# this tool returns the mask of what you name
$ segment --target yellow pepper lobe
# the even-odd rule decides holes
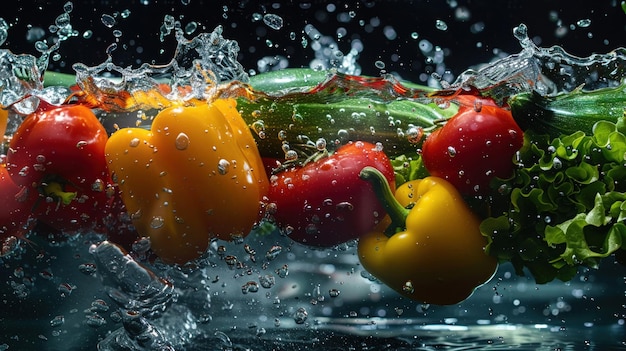
[[[266,195],[269,186],[260,155],[250,130],[237,111],[235,100],[228,99],[189,107],[170,107],[160,112],[155,118],[150,130],[135,128],[122,129],[113,134],[107,143],[106,155],[111,171],[117,179],[123,200],[140,235],[150,237],[152,250],[163,260],[170,263],[184,263],[197,258],[205,252],[212,237],[230,241],[235,236],[246,236],[259,218],[261,198]]]
[[[493,275],[497,267],[497,260],[484,252],[485,240],[479,230],[480,221],[470,210],[456,189],[447,181],[434,177],[427,177],[423,179],[406,183],[399,187],[395,194],[397,200],[401,206],[412,206],[406,218],[405,229],[389,237],[381,231],[374,231],[361,238],[358,247],[358,254],[364,268],[384,283],[406,297],[421,302],[443,305],[455,304],[462,301],[471,295],[475,288],[487,282]]]
[[[6,109],[0,107],[0,138],[3,138],[6,131],[6,128],[8,123],[8,119],[9,111]]]

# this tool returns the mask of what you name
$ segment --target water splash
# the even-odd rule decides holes
[[[11,108],[19,114],[28,114],[34,112],[42,100],[53,105],[61,105],[70,94],[68,87],[43,87],[43,75],[48,67],[50,56],[59,49],[62,43],[72,37],[78,36],[78,32],[72,27],[70,20],[70,14],[73,10],[73,3],[68,1],[64,5],[62,13],[56,17],[54,24],[50,25],[49,30],[54,36],[53,44],[49,45],[43,41],[35,42],[35,48],[41,55],[37,57],[26,54],[14,54],[10,50],[0,49],[0,108]],[[0,46],[7,39],[9,26],[4,19],[0,18]]]
[[[154,318],[160,316],[174,297],[175,293],[173,284],[157,276],[150,270],[137,262],[120,247],[105,240],[95,247],[92,252],[103,287],[107,294],[123,309],[136,312],[147,318]]]
[[[601,88],[618,86],[623,81],[626,74],[626,48],[618,48],[610,52],[602,54],[594,54],[587,57],[578,57],[567,53],[565,49],[559,46],[544,48],[536,46],[528,37],[526,24],[521,24],[512,32],[522,48],[521,52],[492,62],[477,70],[470,69],[460,74],[450,88],[455,89],[468,89],[472,87],[482,91],[483,95],[490,96],[501,102],[511,95],[524,92],[535,91],[542,95],[554,95],[559,93],[568,92],[580,87],[584,90],[593,90]]]
[[[197,100],[208,101],[221,97],[245,95],[245,84],[250,79],[237,59],[239,47],[236,41],[226,39],[222,36],[223,28],[219,25],[212,33],[202,33],[189,40],[185,39],[183,29],[174,27],[178,44],[174,58],[166,65],[153,65],[145,63],[138,68],[126,68],[115,65],[110,57],[99,66],[89,67],[80,63],[74,64],[78,85],[89,102],[108,111],[129,111],[141,109],[162,108],[175,104],[192,104]]]

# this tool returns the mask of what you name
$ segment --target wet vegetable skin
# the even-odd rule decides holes
[[[15,184],[21,188],[26,202],[30,204],[34,216],[41,222],[58,231],[76,231],[101,227],[103,219],[108,213],[113,189],[103,151],[108,138],[106,131],[92,111],[86,107],[79,105],[65,105],[58,107],[44,105],[40,110],[26,117],[11,139],[6,161],[7,170]]]
[[[361,263],[366,270],[385,284],[404,296],[420,302],[444,305],[456,304],[469,297],[476,288],[489,280],[493,275],[497,267],[497,260],[483,252],[486,242],[479,229],[480,221],[468,207],[457,190],[448,182],[440,178],[431,176],[402,184],[397,190],[394,196],[378,172],[370,168],[365,168],[361,176],[373,182],[390,216],[391,224],[387,229],[380,227],[360,238],[358,246],[358,255]]]
[[[508,110],[495,106],[483,105],[479,107],[461,107],[458,113],[446,122],[444,126],[431,133],[423,144],[423,162],[430,174],[443,178],[450,182],[464,195],[486,194],[489,190],[489,183],[494,177],[505,178],[512,175],[514,166],[513,157],[516,151],[520,149],[523,144],[523,133]]]
[[[329,156],[307,164],[302,167],[292,167],[271,177],[269,200],[275,205],[274,220],[292,240],[311,246],[328,247],[356,239],[371,230],[385,215],[384,209],[377,199],[371,184],[359,178],[359,173],[364,167],[369,166],[379,169],[394,187],[394,170],[389,159],[381,149],[372,143],[357,141],[342,146]]]
[[[185,263],[202,255],[213,237],[225,240],[246,236],[259,218],[262,198],[267,194],[268,180],[254,140],[249,129],[237,111],[235,101],[229,99],[188,107],[170,107],[160,112],[155,118],[150,130],[135,128],[121,129],[113,134],[106,146],[106,156],[111,170],[119,184],[122,196],[139,234],[150,237],[153,252],[167,263]]]

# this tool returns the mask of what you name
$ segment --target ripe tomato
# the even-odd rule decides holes
[[[477,108],[462,106],[457,114],[447,121],[444,126],[436,130],[428,136],[423,145],[423,162],[430,174],[448,180],[464,195],[478,195],[487,192],[490,181],[495,177],[507,177],[511,175],[514,167],[512,159],[516,151],[520,149],[523,143],[523,132],[517,124],[508,110],[495,106],[479,104]]]
[[[6,167],[15,184],[24,190],[33,206],[33,211],[38,220],[58,230],[68,230],[73,231],[88,227],[94,227],[106,213],[111,194],[107,192],[112,186],[104,154],[104,148],[108,137],[106,131],[92,111],[86,107],[79,105],[66,105],[59,107],[44,108],[28,116],[18,128],[10,142],[6,160]]]
[[[269,202],[276,205],[274,216],[277,224],[291,239],[310,246],[329,247],[360,237],[372,229],[385,216],[385,211],[378,200],[370,183],[359,178],[359,173],[366,166],[375,167],[384,174],[391,186],[395,189],[394,170],[387,156],[373,144],[359,141],[342,146],[330,156],[304,166],[291,168],[272,176],[270,180]]]

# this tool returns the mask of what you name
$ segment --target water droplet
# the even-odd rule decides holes
[[[106,324],[106,320],[103,317],[96,313],[92,314],[90,314],[86,316],[86,321],[85,323],[89,326],[93,328],[98,328]]]
[[[103,14],[101,17],[101,21],[106,27],[111,28],[116,24],[116,21],[114,17],[110,15],[106,14]]]
[[[97,269],[95,264],[93,263],[83,263],[78,266],[79,271],[84,274],[88,275],[92,275],[96,273]]]
[[[50,321],[50,326],[53,327],[57,327],[63,325],[65,321],[64,316],[60,315],[56,316]]]
[[[241,289],[243,294],[252,293],[258,292],[259,288],[259,286],[257,282],[253,281],[249,281],[243,285]]]
[[[187,35],[191,35],[192,34],[197,30],[198,26],[197,22],[193,21],[191,21],[186,25],[184,30]]]
[[[436,19],[435,25],[438,30],[445,31],[448,29],[448,26],[446,22],[438,19],[437,21]]]
[[[218,162],[218,166],[217,166],[219,174],[222,175],[226,175],[229,171],[230,167],[230,163],[228,160],[224,159],[220,159]]]
[[[282,251],[282,247],[278,245],[274,245],[268,250],[265,256],[267,260],[274,260]]]
[[[457,153],[456,149],[452,146],[448,146],[447,151],[449,156],[451,157],[455,157]]]
[[[318,140],[317,138],[316,144],[315,144],[318,151],[323,151],[326,149],[327,143],[325,139],[323,138],[319,138]]]
[[[276,270],[277,275],[281,278],[285,278],[288,274],[289,273],[288,266],[286,264],[281,267],[277,269]]]
[[[410,143],[415,144],[419,143],[421,141],[423,134],[423,129],[420,127],[411,126],[406,130],[405,135]]]
[[[140,139],[138,138],[134,138],[130,140],[129,145],[131,147],[137,147],[139,145],[140,141]]]
[[[581,19],[576,22],[577,26],[581,27],[582,28],[586,28],[590,26],[591,24],[591,20],[589,19]]]
[[[285,154],[285,160],[288,161],[294,161],[298,159],[298,155],[296,151],[294,150],[287,150],[287,151]]]
[[[304,324],[306,321],[308,317],[308,313],[305,308],[301,307],[299,308],[298,308],[294,314],[293,318],[296,324]]]
[[[58,290],[61,294],[61,296],[69,296],[76,287],[77,286],[72,285],[68,283],[62,283],[58,285]]]
[[[154,229],[158,229],[164,226],[164,220],[162,217],[158,216],[153,216],[150,222],[150,227]]]
[[[175,145],[176,149],[181,150],[181,151],[187,149],[189,145],[190,141],[189,136],[188,138],[187,134],[180,132],[182,133],[179,133],[175,140]]]
[[[402,287],[403,292],[408,293],[412,293],[414,292],[414,288],[412,282],[412,281],[408,280],[410,281],[405,282],[403,286]]]
[[[70,1],[69,1],[65,3],[63,7],[64,12],[69,14],[70,13],[73,11],[73,3]]]
[[[305,233],[309,235],[313,235],[318,233],[318,230],[315,224],[309,223],[305,228]]]
[[[461,21],[467,21],[471,18],[471,14],[470,10],[466,7],[462,6],[460,6],[455,9],[455,16],[456,20]]]
[[[274,286],[275,284],[275,278],[273,275],[269,274],[267,274],[259,277],[259,281],[262,287],[266,289],[268,289]]]
[[[338,297],[340,295],[340,291],[338,289],[334,289],[334,288],[329,290],[329,296],[335,298],[333,297]]]
[[[288,135],[286,134],[288,133],[284,130],[280,130],[278,133],[278,138],[280,141],[284,141],[286,140]]]
[[[275,30],[280,30],[283,26],[283,20],[280,16],[273,14],[265,14],[263,17],[263,22],[269,27]]]

